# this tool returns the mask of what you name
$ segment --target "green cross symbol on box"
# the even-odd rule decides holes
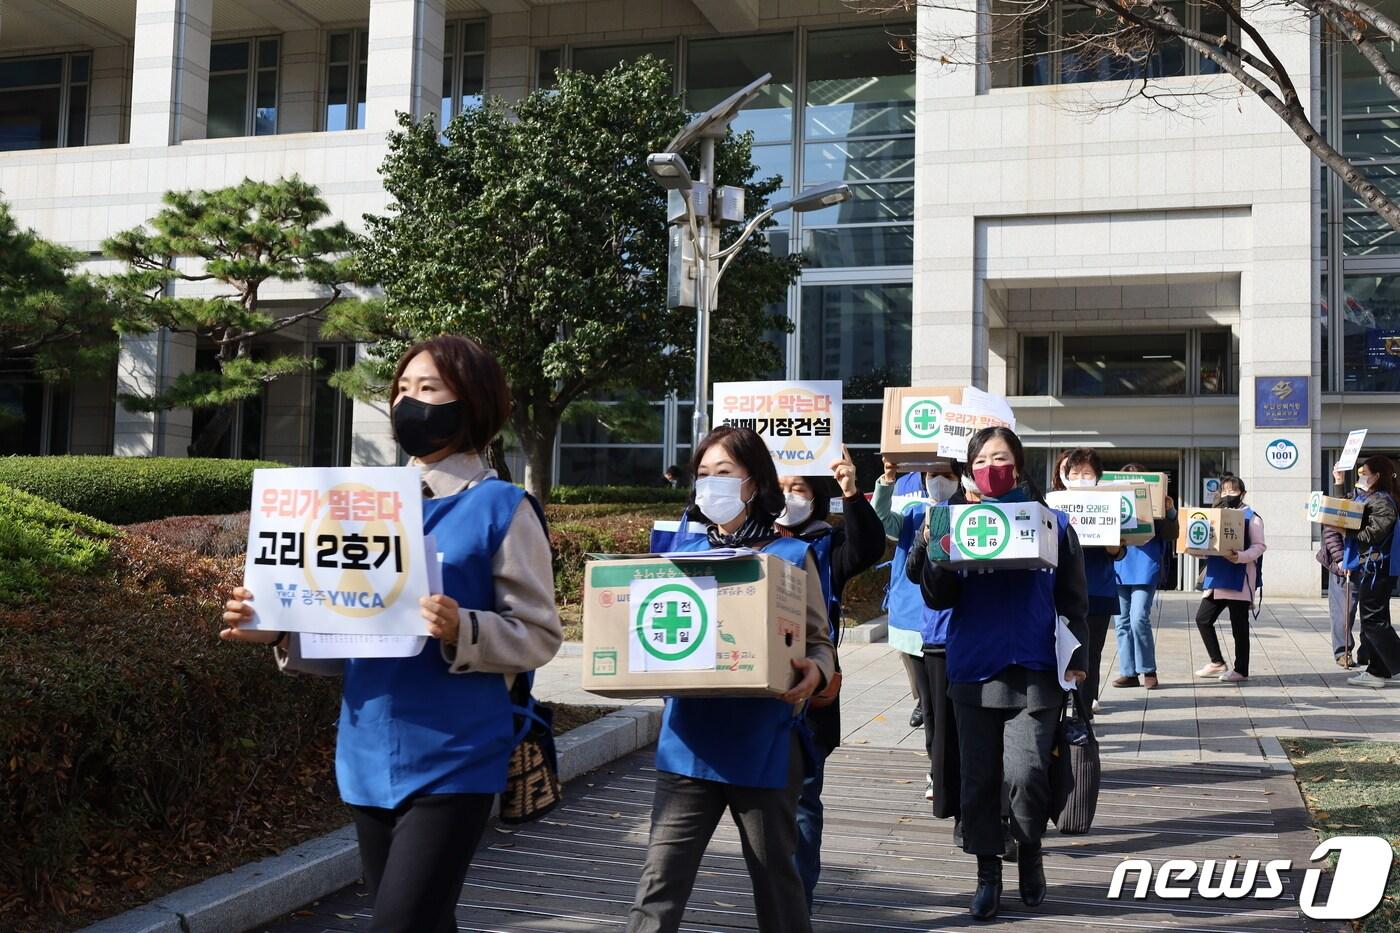
[[[942,413],[942,407],[935,401],[924,399],[913,403],[906,414],[905,426],[909,433],[920,439],[928,439],[938,434]]]
[[[665,661],[680,661],[693,654],[703,642],[710,623],[704,601],[697,590],[681,582],[671,582],[657,586],[640,603],[635,618],[635,630],[642,648],[653,657]]]
[[[996,557],[1007,547],[1009,540],[1006,517],[999,511],[984,505],[970,506],[960,514],[956,524],[955,536],[959,549],[972,559],[983,560]]]
[[[1209,542],[1210,534],[1210,525],[1208,521],[1203,519],[1199,519],[1191,522],[1188,531],[1188,538],[1193,545],[1198,546],[1202,546]]]
[[[1135,503],[1132,497],[1127,495],[1120,496],[1120,523],[1127,524],[1135,524],[1136,513],[1135,512]]]

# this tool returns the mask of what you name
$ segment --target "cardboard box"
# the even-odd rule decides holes
[[[1086,488],[1049,492],[1045,499],[1052,508],[1065,514],[1075,529],[1080,545],[1092,547],[1119,547],[1125,505],[1131,520],[1130,530],[1137,524],[1130,492],[1102,491],[1097,488]]]
[[[1309,521],[1342,529],[1356,530],[1362,527],[1364,504],[1355,500],[1329,496],[1319,491],[1311,492],[1308,507]]]
[[[947,463],[947,458],[938,456],[943,413],[947,406],[962,404],[962,386],[916,386],[912,387],[886,387],[884,394],[880,455],[906,469],[926,469],[938,463]]]
[[[1141,546],[1151,541],[1155,534],[1155,526],[1151,514],[1150,488],[1145,482],[1102,482],[1093,489],[1098,492],[1116,492],[1120,497],[1120,544],[1132,546]]]
[[[1101,483],[1139,482],[1146,483],[1149,489],[1151,510],[1150,517],[1154,519],[1162,519],[1166,517],[1165,499],[1167,495],[1168,483],[1167,474],[1159,472],[1134,473],[1109,471],[1102,474]]]
[[[1053,511],[1037,502],[996,503],[982,502],[975,504],[931,507],[929,511],[930,542],[929,557],[960,569],[1037,569],[1054,568],[1058,561],[1058,539],[1057,520]]]
[[[602,696],[618,698],[673,696],[777,696],[787,691],[794,681],[791,660],[805,657],[806,572],[773,555],[753,554],[725,558],[697,551],[693,556],[662,558],[650,554],[592,559],[585,565],[583,603],[583,689]]]
[[[1243,509],[1187,508],[1180,511],[1180,527],[1177,545],[1179,552],[1197,557],[1224,556],[1230,551],[1244,550],[1244,524]]]

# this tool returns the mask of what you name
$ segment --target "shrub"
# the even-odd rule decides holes
[[[52,919],[113,910],[189,882],[191,865],[230,867],[296,840],[288,835],[326,829],[344,820],[330,775],[339,681],[281,675],[266,650],[217,640],[219,600],[241,575],[241,561],[194,558],[139,536],[118,534],[104,539],[111,552],[104,572],[57,572],[48,597],[0,611],[0,747],[6,750],[0,790],[0,913],[23,916],[23,924],[0,915],[0,929],[36,929]],[[335,821],[325,823],[325,810],[334,807]]]
[[[0,482],[42,497],[67,508],[118,525],[149,521],[170,516],[224,514],[246,510],[249,506],[253,469],[283,467],[275,462],[206,459],[62,456],[0,458]]]
[[[49,578],[55,572],[82,575],[95,573],[106,564],[108,557],[108,540],[118,533],[116,529],[88,516],[79,514],[20,490],[0,484],[0,605],[14,604],[25,598],[42,596],[49,591]]]
[[[205,557],[234,557],[243,555],[246,550],[250,513],[244,511],[230,515],[180,516],[125,526],[126,532],[145,536],[181,551]]]
[[[624,486],[554,486],[549,494],[551,503],[563,505],[580,504],[626,504],[685,503],[689,490],[666,487]]]

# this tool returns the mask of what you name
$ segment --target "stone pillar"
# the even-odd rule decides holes
[[[301,30],[284,33],[282,37],[282,60],[280,80],[282,89],[278,127],[279,134],[313,132],[319,129],[325,71],[321,50],[322,34],[316,30]]]
[[[914,227],[912,350],[912,378],[915,383],[951,384],[970,383],[986,387],[988,375],[988,325],[978,297],[982,287],[976,265],[975,219],[970,210],[972,202],[985,193],[950,191],[948,149],[949,120],[946,100],[975,97],[976,92],[975,68],[950,69],[927,56],[919,56],[916,65],[916,204]],[[916,24],[920,34],[938,35],[964,29],[975,35],[977,15],[920,5]]]
[[[92,81],[90,87],[90,100],[87,145],[115,145],[125,141],[130,112],[132,83],[130,79],[131,47],[124,45],[94,48],[92,55]]]
[[[1241,283],[1239,419],[1240,429],[1240,475],[1248,486],[1247,500],[1263,517],[1268,548],[1265,563],[1266,591],[1279,596],[1318,596],[1320,582],[1305,504],[1319,470],[1314,457],[1314,437],[1321,418],[1320,326],[1312,302],[1311,234],[1314,221],[1310,195],[1314,172],[1309,151],[1290,138],[1281,138],[1277,164],[1267,151],[1258,158],[1281,166],[1277,196],[1251,206],[1252,256]],[[1256,425],[1255,386],[1270,383],[1278,376],[1309,376],[1310,426],[1291,429]],[[1300,87],[1309,85],[1311,50],[1308,31],[1297,31],[1281,13],[1261,19],[1261,29]],[[1270,454],[1275,447],[1287,455]]]
[[[149,396],[170,386],[179,374],[191,371],[195,368],[195,342],[193,336],[160,330],[143,336],[123,339],[117,366],[117,395]],[[113,453],[120,456],[162,456],[185,457],[192,438],[192,412],[187,408],[151,414],[129,411],[118,398],[115,409]]]
[[[207,137],[208,74],[213,0],[137,0],[131,102],[131,123],[130,142],[137,146],[165,146]]]
[[[385,132],[395,129],[399,112],[411,113],[416,120],[437,112],[441,105],[443,43],[444,39],[444,0],[371,0],[370,11],[366,101],[366,129]]]

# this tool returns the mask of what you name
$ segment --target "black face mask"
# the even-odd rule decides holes
[[[1229,509],[1240,509],[1243,503],[1242,496],[1234,495],[1229,496],[1222,496],[1219,501],[1219,507]]]
[[[406,453],[414,457],[422,457],[442,449],[457,432],[460,426],[462,417],[462,405],[460,400],[439,404],[429,404],[405,395],[394,406],[391,413],[391,423],[395,437]]]

